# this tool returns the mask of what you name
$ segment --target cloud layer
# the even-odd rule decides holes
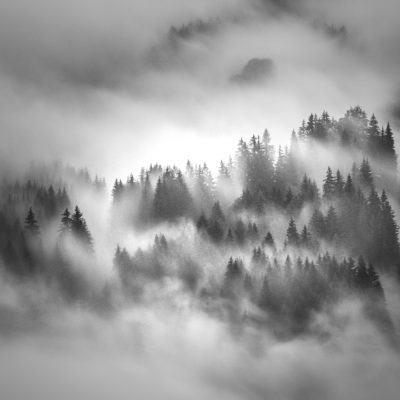
[[[144,3],[119,0],[110,7],[107,2],[91,1],[62,3],[41,0],[33,6],[28,2],[3,2],[0,6],[0,129],[3,143],[1,153],[3,164],[9,161],[25,164],[36,157],[46,160],[60,159],[78,165],[83,165],[110,178],[138,171],[141,165],[156,162],[183,164],[187,158],[216,164],[218,160],[213,148],[224,143],[231,154],[239,137],[261,132],[268,126],[276,143],[287,141],[291,131],[311,112],[322,112],[325,108],[338,118],[351,105],[360,104],[384,121],[392,117],[390,113],[397,100],[399,84],[397,74],[399,64],[396,15],[397,3],[391,0],[380,3],[355,0],[332,4],[328,1],[224,0],[190,3],[179,0],[169,0],[161,5],[154,0]],[[232,87],[228,80],[252,58],[271,58],[277,67],[274,79],[254,87]],[[171,26],[178,28],[198,20],[204,21],[215,27],[209,33],[195,32],[189,38],[172,40],[168,33]],[[344,24],[347,32],[346,41],[339,40],[323,28],[332,24],[339,28]]]

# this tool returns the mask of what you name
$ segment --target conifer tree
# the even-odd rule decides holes
[[[368,288],[370,281],[367,270],[366,264],[363,258],[364,257],[360,257],[355,271],[355,281],[356,287],[362,290],[364,290]]]
[[[323,190],[323,196],[328,199],[332,198],[332,197],[335,193],[335,182],[333,176],[332,171],[330,167],[328,167],[326,175],[326,178],[324,179]]]
[[[330,205],[325,222],[326,230],[326,237],[330,240],[331,240],[337,235],[339,230],[338,219],[336,211],[334,207]]]
[[[373,179],[372,170],[370,166],[369,162],[367,159],[363,159],[363,160],[360,166],[359,173],[359,180],[362,185],[369,187],[373,185]]]
[[[224,293],[230,297],[234,297],[240,294],[240,290],[242,285],[243,271],[243,263],[241,259],[234,259],[230,256],[226,269],[224,283]]]
[[[397,264],[399,259],[400,254],[400,250],[398,240],[398,235],[399,229],[396,223],[394,213],[392,209],[386,194],[383,190],[380,201],[381,202],[382,218],[381,228],[382,230],[382,239],[381,259],[387,264]]]
[[[25,219],[25,229],[32,235],[36,235],[40,233],[39,226],[34,213],[31,207],[30,207],[28,211],[27,215]]]
[[[67,207],[63,213],[62,213],[60,233],[63,234],[65,234],[70,231],[71,227],[71,224],[72,220],[70,216],[71,215]]]
[[[201,230],[203,229],[207,229],[208,225],[208,221],[204,213],[202,213],[196,223],[197,229]]]
[[[317,209],[315,209],[311,218],[310,222],[310,226],[315,238],[321,238],[325,236],[326,230],[325,220],[323,215],[321,211]]]
[[[355,192],[355,190],[354,186],[353,181],[350,174],[348,174],[346,182],[344,188],[344,193],[349,197],[350,197],[354,196]]]
[[[392,157],[395,156],[395,150],[393,133],[389,123],[388,122],[384,133],[384,142],[387,154]]]
[[[286,238],[287,236],[287,244],[290,245],[295,246],[299,244],[299,239],[300,239],[295,222],[293,218],[290,218],[289,225],[287,231]]]
[[[211,211],[211,215],[210,219],[216,221],[221,224],[223,224],[225,221],[225,217],[220,205],[220,204],[218,201],[214,203],[214,204]]]
[[[265,237],[264,236],[263,243],[262,241],[263,246],[267,246],[271,248],[273,248],[275,247],[275,243],[272,234],[269,232],[268,231]]]
[[[210,237],[215,243],[220,243],[223,238],[224,234],[224,230],[223,229],[218,221],[219,220],[213,220],[210,224],[207,229],[207,231]]]
[[[376,273],[375,269],[371,263],[369,263],[367,271],[369,282],[370,287],[373,289],[375,294],[380,297],[384,297],[383,289],[380,282],[379,275]]]
[[[369,122],[368,131],[368,148],[371,154],[373,155],[377,155],[379,151],[380,143],[380,137],[378,123],[376,119],[374,114],[373,114]]]
[[[244,244],[245,240],[245,235],[246,231],[245,226],[242,220],[240,218],[235,225],[235,229],[234,231],[237,242],[241,245]]]
[[[336,174],[335,183],[335,194],[340,197],[342,194],[343,193],[345,184],[341,173],[340,170],[337,170]]]
[[[311,235],[309,231],[308,230],[306,225],[304,225],[303,229],[300,236],[300,244],[305,248],[310,248],[311,246]]]
[[[73,214],[71,220],[71,232],[76,239],[89,249],[92,249],[93,241],[92,237],[88,228],[85,220],[83,217],[83,215],[78,206],[76,206]]]
[[[121,180],[115,179],[114,185],[112,191],[113,201],[116,202],[120,200],[121,199],[124,188],[124,186]]]
[[[234,239],[233,234],[231,228],[229,228],[227,234],[225,241],[226,241],[226,244],[231,245],[234,243]]]

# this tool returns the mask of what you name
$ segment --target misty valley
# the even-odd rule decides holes
[[[400,33],[398,0],[204,0],[193,2],[182,0],[82,0],[0,1],[0,400],[399,400],[400,386],[400,149]]]
[[[391,202],[398,200],[397,161],[391,124],[381,128],[373,114],[370,118],[357,106],[348,110],[343,118],[336,120],[325,111],[320,117],[312,113],[292,135],[290,147],[274,149],[267,129],[263,135],[240,140],[235,154],[219,164],[218,174],[214,177],[207,165],[192,165],[189,160],[184,169],[156,164],[141,170],[138,178],[131,174],[126,181],[118,178],[113,184],[111,198],[104,179],[92,179],[87,171],[59,165],[49,166],[33,165],[21,180],[11,181],[6,178],[2,182],[0,223],[2,285],[12,288],[22,307],[1,303],[3,330],[24,330],[40,318],[45,325],[47,304],[36,303],[35,297],[24,292],[33,286],[45,292],[52,308],[56,304],[88,309],[107,318],[124,309],[156,303],[176,307],[181,295],[190,301],[190,306],[241,330],[248,326],[267,332],[279,340],[287,340],[298,335],[311,335],[323,339],[332,334],[332,324],[340,326],[335,311],[339,304],[348,301],[358,302],[363,316],[373,324],[391,345],[397,347],[397,334],[386,303],[384,279],[397,284],[400,276],[400,252],[397,224]],[[352,162],[340,169],[333,169],[314,156],[325,148],[338,153],[347,152]],[[104,222],[94,230],[84,214],[89,213],[91,219]],[[321,313],[330,321],[327,326],[315,322]],[[324,177],[320,182],[312,179],[320,168]],[[105,201],[108,207],[99,209],[97,204]],[[81,208],[81,195],[86,206]],[[113,247],[112,256],[106,251]]]

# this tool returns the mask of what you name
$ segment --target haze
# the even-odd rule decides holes
[[[390,111],[397,103],[399,54],[396,1],[388,0],[381,2],[353,0],[332,3],[328,1],[204,1],[195,3],[177,0],[143,2],[118,0],[111,6],[105,1],[81,1],[59,2],[39,0],[33,8],[29,1],[1,1],[0,8],[0,105],[1,156],[3,167],[12,160],[14,170],[17,164],[25,167],[32,160],[52,161],[61,159],[66,163],[83,166],[110,179],[133,172],[137,174],[140,167],[154,162],[183,165],[187,159],[216,166],[221,156],[212,150],[224,146],[228,155],[234,153],[238,138],[269,129],[275,143],[287,143],[290,134],[310,112],[328,111],[335,116],[341,116],[350,104],[360,104],[384,120],[391,118]],[[251,58],[271,58],[276,66],[275,74],[257,86],[234,85],[229,81]],[[196,33],[173,49],[167,40],[170,26],[178,27],[199,20],[215,24],[211,33]],[[325,23],[339,28],[344,25],[348,34],[343,38],[328,35],[321,26]]]

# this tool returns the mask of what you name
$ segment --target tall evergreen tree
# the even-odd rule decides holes
[[[381,222],[382,236],[381,238],[382,242],[381,259],[386,265],[390,264],[397,265],[399,260],[400,255],[400,251],[398,239],[398,235],[399,229],[397,225],[395,220],[395,216],[388,199],[384,190],[381,197],[382,223]]]
[[[28,211],[27,215],[25,219],[25,228],[30,234],[35,235],[36,235],[40,233],[39,226],[34,213],[31,207],[30,207]]]
[[[299,236],[295,222],[293,218],[290,218],[289,224],[286,235],[287,239],[287,244],[290,245],[295,246],[299,244],[300,237]]]
[[[333,177],[332,171],[330,167],[328,167],[326,175],[326,178],[324,179],[323,190],[323,196],[328,199],[332,198],[332,197],[335,193],[335,181]]]
[[[83,217],[83,215],[78,206],[76,206],[73,214],[71,220],[71,232],[76,239],[89,249],[92,249],[93,241],[91,234],[87,226],[86,220]]]
[[[62,213],[60,233],[63,234],[65,234],[70,231],[71,227],[72,220],[70,215],[71,215],[67,207],[63,213]]]
[[[349,197],[353,197],[355,193],[355,188],[350,174],[348,174],[345,185],[344,186],[344,193]]]
[[[375,155],[377,155],[379,151],[380,147],[380,135],[378,123],[376,119],[374,114],[373,113],[369,122],[368,131],[368,148],[370,152],[370,154]]]
[[[363,159],[359,169],[359,173],[358,177],[361,184],[361,185],[369,187],[373,185],[373,176],[369,161],[367,159]]]

